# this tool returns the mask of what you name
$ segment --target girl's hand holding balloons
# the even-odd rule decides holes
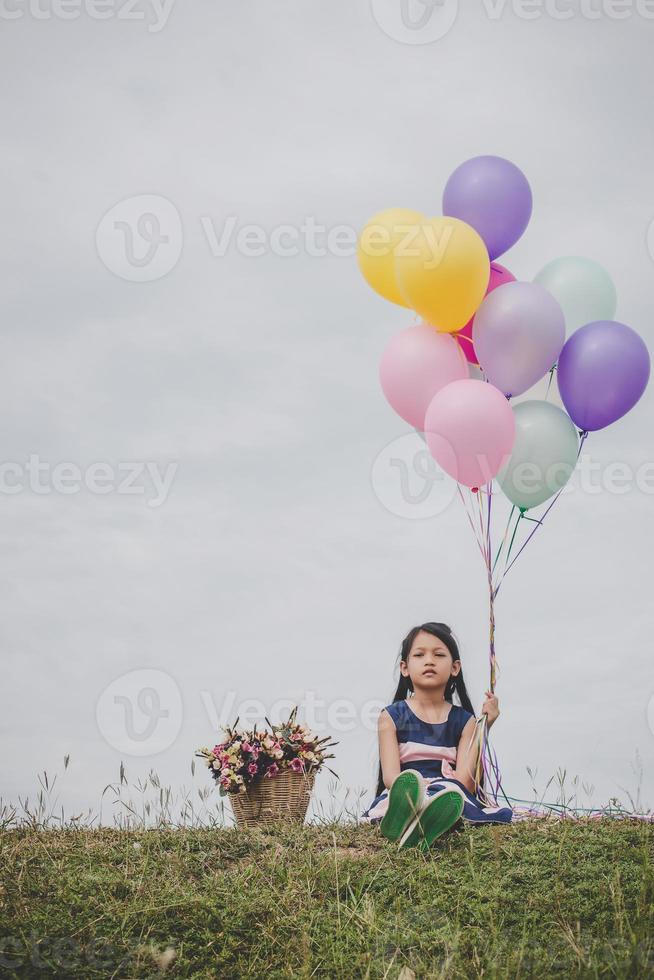
[[[486,696],[481,709],[481,714],[486,714],[488,728],[498,719],[499,713],[498,700],[496,695],[490,691],[486,691]]]

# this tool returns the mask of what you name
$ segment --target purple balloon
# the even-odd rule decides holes
[[[495,156],[480,156],[467,161],[457,168],[447,182],[443,197],[443,214],[463,220],[474,228],[483,239],[487,247],[491,261],[500,256],[519,240],[528,225],[532,213],[533,201],[530,185],[522,171],[508,160]]]
[[[473,343],[479,363],[488,380],[509,397],[522,394],[530,388],[552,368],[560,354],[565,341],[565,319],[562,309],[554,297],[538,283],[510,282],[502,285],[486,296],[475,316],[472,331]]]
[[[563,347],[558,362],[557,375],[559,391],[567,412],[578,427],[585,431],[595,431],[610,425],[631,410],[644,393],[650,374],[650,355],[642,338],[630,326],[614,321],[595,321],[581,327],[572,334]]]

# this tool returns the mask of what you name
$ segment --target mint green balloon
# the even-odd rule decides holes
[[[498,473],[496,478],[503,492],[513,504],[524,510],[538,506],[559,491],[568,481],[576,466],[579,444],[579,437],[576,427],[565,411],[546,401],[532,399],[513,406],[516,428],[514,445],[510,459]]]
[[[534,280],[550,292],[562,307],[566,321],[567,335],[585,324],[601,320],[613,320],[617,309],[617,295],[615,286],[607,271],[598,263],[591,259],[580,257],[561,257],[552,261],[541,270]]]

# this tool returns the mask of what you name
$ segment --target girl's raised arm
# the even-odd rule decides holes
[[[384,784],[388,790],[401,771],[398,740],[395,725],[390,715],[385,708],[380,713],[378,723],[379,754]]]

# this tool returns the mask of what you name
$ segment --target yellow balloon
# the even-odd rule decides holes
[[[399,290],[396,278],[395,259],[395,250],[407,239],[415,237],[415,230],[424,219],[423,215],[415,211],[399,208],[391,208],[378,213],[371,218],[360,234],[357,253],[359,266],[364,277],[371,287],[383,297],[406,308],[410,305],[405,300]]]
[[[490,261],[486,245],[478,233],[467,223],[452,217],[424,218],[411,242],[407,238],[396,250],[396,274],[401,296],[422,318],[441,332],[453,333],[463,328],[477,310],[486,294],[490,277]]]

